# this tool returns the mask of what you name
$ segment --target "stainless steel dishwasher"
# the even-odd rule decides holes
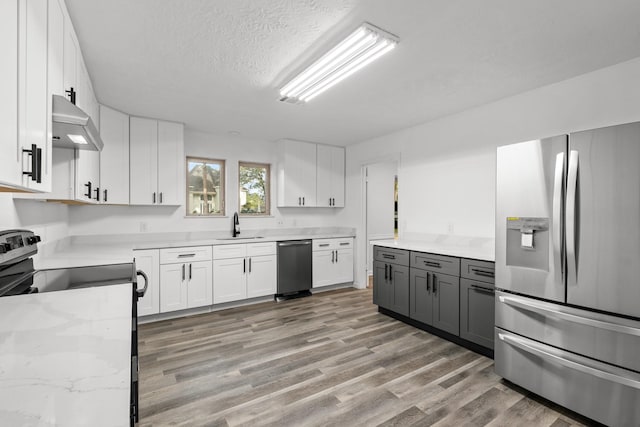
[[[307,296],[311,295],[310,290],[312,286],[312,240],[290,240],[278,242],[277,247],[278,266],[277,271],[277,289],[276,300],[280,300]]]

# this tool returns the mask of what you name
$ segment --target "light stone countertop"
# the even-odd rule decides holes
[[[145,233],[122,235],[73,236],[61,241],[40,245],[39,252],[34,258],[34,265],[36,269],[48,269],[124,263],[131,262],[134,256],[134,250],[155,249],[182,247],[268,242],[290,240],[354,237],[356,232],[351,228],[336,228],[326,227],[319,228],[247,230],[242,232],[239,238],[233,239],[228,237],[229,233],[219,232],[184,232],[162,233]]]
[[[131,363],[131,283],[0,298],[0,426],[129,426]]]
[[[414,236],[404,239],[397,239],[375,240],[370,242],[371,245],[422,252],[466,258],[488,261],[495,261],[495,248],[494,239],[478,237],[446,236],[445,235],[424,235],[420,236]]]

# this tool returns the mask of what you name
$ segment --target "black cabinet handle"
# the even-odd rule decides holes
[[[69,87],[71,88],[69,90],[65,90],[65,92],[68,96],[69,97],[69,101],[74,105],[76,104],[76,92],[73,87]]]
[[[84,194],[87,198],[91,199],[92,187],[91,181],[89,181],[83,186],[87,187],[87,192],[88,193]]]
[[[162,204],[163,202],[163,192],[160,192],[159,195],[159,203]]]
[[[304,207],[305,205],[305,198],[303,195],[302,199],[302,203]]]
[[[153,203],[154,205],[156,202],[156,194],[157,193],[153,192],[153,197],[152,195]]]
[[[192,264],[189,264],[189,280],[193,279],[192,278]]]
[[[103,192],[103,201],[106,202],[107,202],[107,190],[106,188]]]
[[[441,264],[436,262],[427,261],[423,261],[426,266],[441,268]]]
[[[479,276],[494,278],[495,276],[494,272],[492,271],[488,271],[477,269],[472,268],[471,271],[475,274]]]
[[[246,259],[247,258],[243,259],[243,273],[246,273]]]
[[[392,266],[390,263],[389,268],[389,280],[392,281],[393,281],[392,270]]]
[[[185,264],[182,264],[182,281],[186,280],[185,279]]]
[[[388,266],[389,265],[385,264],[385,281],[388,280]]]
[[[432,280],[431,275],[431,273],[427,272],[426,288],[428,293],[430,292],[430,281]]]
[[[332,206],[332,200],[333,199],[329,198],[329,206]]]
[[[336,252],[335,258],[337,264],[338,261],[338,252],[336,249],[335,254]]]
[[[249,273],[251,273],[252,267],[251,269],[252,260],[253,259],[249,258]]]
[[[395,255],[383,254],[382,253],[382,257],[386,259],[395,259]]]
[[[486,288],[472,284],[470,285],[472,289],[482,292],[485,292],[493,294],[495,293],[495,290],[493,289]]]
[[[301,205],[301,200],[302,200],[300,196],[298,199],[298,203],[300,207]]]
[[[332,263],[336,262],[335,261],[335,251],[332,251]]]
[[[30,177],[32,181],[36,181],[37,183],[41,183],[41,167],[42,149],[38,148],[36,144],[32,144],[30,150],[22,149],[23,153],[27,153],[31,158],[31,171],[27,172],[23,171],[23,175],[26,175]]]
[[[95,195],[95,199],[96,201],[100,201],[100,188],[98,187],[94,189]]]
[[[437,292],[437,277],[436,275],[432,273],[432,285],[434,296]]]

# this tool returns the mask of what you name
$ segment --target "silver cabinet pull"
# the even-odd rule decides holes
[[[499,339],[512,346],[539,357],[548,361],[551,361],[568,368],[590,375],[631,387],[636,389],[640,389],[640,381],[618,375],[612,372],[608,372],[585,364],[579,363],[549,352],[542,346],[529,340],[509,334],[503,333],[498,333]]]

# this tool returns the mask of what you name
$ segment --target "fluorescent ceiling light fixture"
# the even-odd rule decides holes
[[[88,143],[84,137],[85,136],[81,135],[67,134],[68,137],[73,143],[78,144],[86,144]]]
[[[281,101],[297,103],[309,101],[391,50],[396,46],[399,41],[397,37],[365,22],[346,38],[286,84],[280,89]]]

